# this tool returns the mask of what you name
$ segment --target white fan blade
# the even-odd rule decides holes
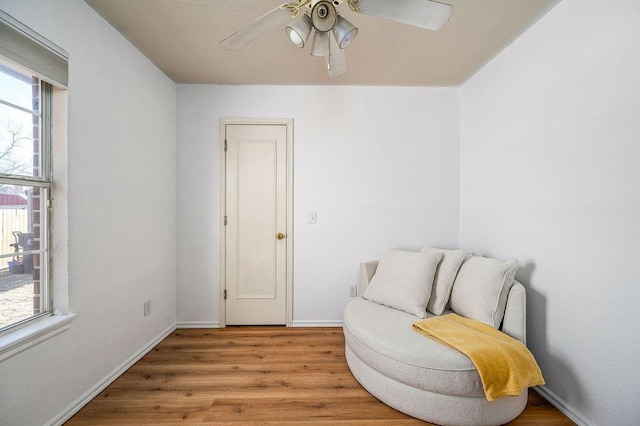
[[[406,24],[434,31],[440,29],[449,19],[452,9],[452,5],[429,0],[399,0],[395,1],[383,0],[358,0],[357,5],[360,12],[382,18],[392,20]]]
[[[282,7],[290,3],[284,3],[256,20],[252,23],[236,32],[221,42],[219,43],[225,48],[232,51],[238,51],[264,34],[281,27],[284,27],[292,18],[291,12],[287,9]]]
[[[335,38],[331,32],[329,32],[330,46],[330,52],[328,56],[325,56],[325,63],[326,63],[329,76],[336,77],[341,75],[345,73],[347,69],[346,57],[344,49],[340,48]]]

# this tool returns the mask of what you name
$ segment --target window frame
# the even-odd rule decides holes
[[[47,228],[49,232],[49,295],[49,313],[0,335],[0,362],[24,351],[69,329],[76,316],[70,309],[69,290],[69,247],[68,221],[69,203],[68,192],[69,188],[68,165],[68,113],[69,55],[67,51],[0,9],[0,60],[29,74],[36,76],[51,85],[50,102],[50,126],[46,126],[50,136],[50,170],[51,182],[48,196],[56,212],[49,212],[49,222]]]
[[[33,324],[53,315],[53,284],[51,270],[51,266],[53,262],[51,246],[52,234],[51,218],[53,211],[52,195],[53,189],[52,162],[52,106],[53,86],[30,71],[14,65],[0,58],[0,64],[9,69],[28,78],[38,78],[38,111],[27,109],[0,99],[4,105],[39,117],[39,147],[38,158],[39,176],[0,173],[0,184],[34,187],[40,188],[40,210],[39,221],[40,233],[39,237],[40,247],[31,253],[40,255],[39,267],[40,295],[40,312],[0,328],[0,338],[15,331]],[[34,218],[29,218],[30,222]]]

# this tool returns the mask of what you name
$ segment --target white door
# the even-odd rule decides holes
[[[226,156],[226,212],[225,243],[226,325],[286,324],[287,290],[287,125],[237,124],[225,124]]]

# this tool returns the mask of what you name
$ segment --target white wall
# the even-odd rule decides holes
[[[603,2],[592,0],[564,0],[535,26],[464,85],[461,91],[461,168],[460,241],[463,248],[497,256],[516,256],[522,264],[518,277],[528,289],[528,343],[539,362],[547,382],[546,388],[583,423],[602,425],[640,424],[640,369],[637,362],[640,351],[640,322],[638,314],[640,254],[640,83],[640,3],[635,0]]]
[[[376,258],[387,248],[417,249],[427,244],[454,248],[458,241],[458,156],[459,106],[457,89],[348,87],[288,87],[178,85],[178,323],[216,324],[219,319],[219,254],[220,194],[219,121],[220,117],[294,118],[294,278],[294,325],[317,324],[340,324],[350,285],[357,284],[359,262]],[[308,225],[309,211],[318,211],[318,224]]]
[[[0,408],[3,424],[42,424],[58,417],[79,398],[175,323],[177,278],[177,321],[215,325],[219,319],[219,118],[224,117],[289,117],[294,119],[294,324],[339,324],[349,285],[357,283],[358,262],[377,257],[388,247],[416,249],[426,244],[462,248],[489,255],[518,257],[522,264],[518,277],[529,289],[529,343],[548,379],[546,389],[580,421],[595,424],[633,424],[640,418],[636,356],[640,351],[637,316],[632,308],[640,293],[634,279],[640,272],[635,256],[640,248],[640,173],[634,163],[639,159],[640,36],[636,20],[640,6],[634,1],[614,1],[609,9],[592,0],[566,0],[462,87],[460,110],[457,89],[344,87],[177,86],[177,149],[176,153],[176,86],[80,0],[0,0],[1,8],[69,51],[71,57],[69,103],[69,244],[70,306],[78,315],[69,331],[0,363]],[[142,319],[142,302],[151,298],[154,314]],[[307,224],[308,211],[318,211],[317,225]]]
[[[69,113],[69,299],[71,311],[78,313],[69,330],[0,363],[0,422],[4,425],[39,425],[57,419],[83,395],[156,338],[175,325],[176,254],[175,249],[175,85],[90,8],[80,0],[0,0],[0,8],[67,50],[70,56]],[[152,299],[152,316],[143,318],[143,301]]]

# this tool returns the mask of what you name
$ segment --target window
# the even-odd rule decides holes
[[[75,315],[69,309],[67,261],[68,257],[67,208],[67,147],[66,143],[67,113],[68,53],[31,29],[0,10],[0,361],[12,356],[68,329]]]
[[[36,77],[0,61],[0,334],[51,313],[51,289],[49,275],[49,196],[51,192],[50,141],[50,104],[51,86]]]

